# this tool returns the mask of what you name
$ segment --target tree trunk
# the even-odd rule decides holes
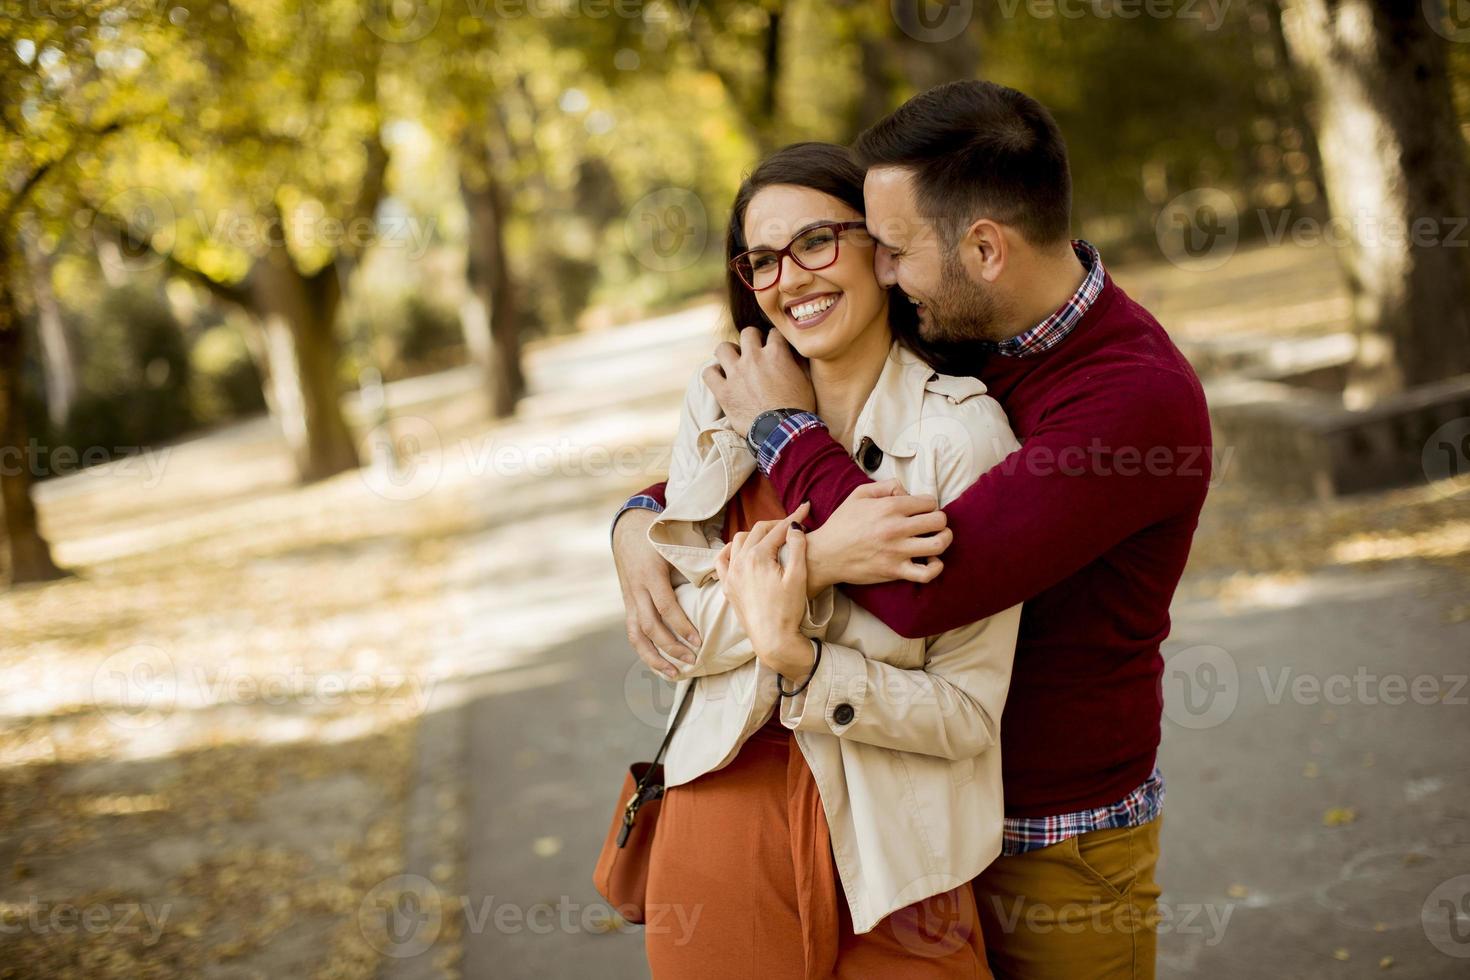
[[[40,533],[36,512],[31,497],[32,478],[29,440],[22,402],[23,325],[17,315],[11,287],[10,257],[4,237],[0,235],[0,505],[4,518],[5,541],[8,546],[10,582],[21,583],[53,580],[68,575],[53,562],[48,544]]]
[[[1334,217],[1328,240],[1342,239],[1341,256],[1353,301],[1359,348],[1345,397],[1350,407],[1361,407],[1403,389],[1463,372],[1470,363],[1470,265],[1466,247],[1470,198],[1466,192],[1464,147],[1449,92],[1444,41],[1431,27],[1418,0],[1288,0],[1282,25],[1293,55],[1315,82],[1317,134],[1328,200]]]
[[[253,309],[263,325],[267,352],[267,399],[280,424],[291,449],[300,480],[303,484],[358,467],[359,460],[353,436],[343,415],[337,373],[339,349],[333,330],[341,295],[334,266],[330,263],[310,277],[302,275],[282,245],[275,245],[256,263],[249,278]]]
[[[504,230],[507,206],[502,188],[497,181],[483,142],[478,136],[467,136],[461,146],[460,165],[461,194],[468,217],[467,268],[468,298],[462,316],[467,345],[485,373],[487,393],[493,418],[510,417],[525,389],[515,288],[505,249]]]
[[[52,283],[52,258],[41,249],[35,228],[23,228],[20,236],[31,287],[45,378],[45,394],[48,417],[53,427],[58,430],[65,426],[78,394],[78,361],[75,347],[66,329]]]

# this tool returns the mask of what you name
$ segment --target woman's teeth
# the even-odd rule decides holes
[[[793,306],[789,310],[790,315],[798,322],[814,318],[824,312],[835,304],[837,298],[833,296],[827,296],[809,302]]]

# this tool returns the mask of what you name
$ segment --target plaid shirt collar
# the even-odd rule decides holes
[[[1071,242],[1074,252],[1087,270],[1086,276],[1072,296],[1058,309],[1039,323],[1016,336],[1000,342],[982,342],[985,348],[1009,357],[1021,357],[1033,355],[1050,349],[1062,341],[1080,321],[1101,292],[1104,281],[1104,271],[1098,250],[1085,240],[1078,239]]]

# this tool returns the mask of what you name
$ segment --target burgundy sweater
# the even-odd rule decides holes
[[[1004,408],[1023,446],[945,508],[954,537],[934,582],[844,586],[847,594],[903,636],[937,635],[1025,601],[1011,686],[1002,721],[1002,750],[1007,816],[1050,816],[1115,803],[1148,778],[1160,738],[1162,658],[1158,649],[1170,630],[1169,605],[1181,576],[1211,475],[1211,430],[1202,388],[1192,368],[1154,318],[1106,277],[1102,293],[1069,335],[1049,351],[1023,357],[977,354],[976,372]],[[810,499],[809,527],[819,526],[868,475],[820,426],[800,434],[783,451],[770,476],[789,510]],[[644,491],[663,503],[662,483]]]

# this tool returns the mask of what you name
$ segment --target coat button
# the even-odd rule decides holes
[[[847,703],[841,703],[834,710],[834,720],[839,724],[844,725],[852,721],[855,713],[853,707]]]
[[[883,457],[882,450],[868,437],[864,437],[859,450],[859,461],[864,470],[871,473],[882,463]]]

